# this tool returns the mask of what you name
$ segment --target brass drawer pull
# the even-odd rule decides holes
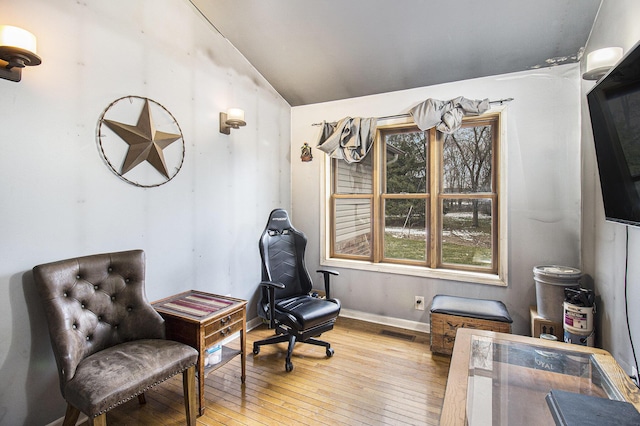
[[[223,325],[231,321],[231,317],[230,315],[225,318],[221,319],[221,325]]]
[[[225,336],[231,333],[231,327],[227,327],[226,329],[222,329],[220,332],[222,336]]]

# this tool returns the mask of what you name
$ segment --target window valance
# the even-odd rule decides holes
[[[331,123],[323,122],[317,148],[332,156],[334,158],[342,159],[348,163],[356,163],[361,161],[367,154],[371,148],[375,138],[377,118],[356,118],[346,117],[335,123]]]
[[[387,118],[396,118],[402,116],[411,116],[418,127],[424,131],[434,127],[442,133],[451,134],[460,128],[463,116],[480,115],[489,110],[491,104],[511,101],[511,98],[494,101],[488,99],[478,100],[472,100],[462,97],[457,97],[451,100],[443,101],[430,98],[412,108],[408,114],[386,117],[357,118],[346,117],[336,122],[329,123],[325,121],[313,125],[321,125],[321,131],[316,147],[334,158],[342,159],[348,163],[356,163],[364,159],[371,148],[375,139],[377,120]]]
[[[448,101],[442,101],[430,98],[411,109],[410,114],[419,128],[424,131],[436,126],[437,130],[443,133],[449,134],[453,133],[460,128],[463,116],[472,115],[480,115],[489,110],[490,106],[489,99],[479,100],[470,100],[463,97],[458,97]]]

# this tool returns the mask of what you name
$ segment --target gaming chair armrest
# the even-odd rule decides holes
[[[330,275],[338,276],[339,272],[334,270],[324,269],[320,269],[316,271],[319,273],[322,273],[324,277],[324,284],[325,288],[326,300],[331,299],[330,294]]]
[[[274,316],[275,308],[275,288],[281,289],[285,289],[285,285],[281,283],[268,281],[264,281],[260,282],[261,287],[266,287],[268,291],[269,313],[270,328],[275,328],[275,314]]]
[[[282,289],[286,288],[285,287],[285,285],[281,283],[277,282],[265,281],[263,281],[259,284],[264,287],[268,287],[269,289],[273,288],[275,291],[275,288]]]

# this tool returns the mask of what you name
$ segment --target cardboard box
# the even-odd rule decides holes
[[[540,334],[549,334],[553,335],[557,337],[558,341],[564,341],[564,334],[563,325],[559,323],[543,318],[539,315],[535,306],[530,306],[531,328],[531,336],[536,338],[540,337]]]

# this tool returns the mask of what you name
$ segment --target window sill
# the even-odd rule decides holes
[[[506,281],[498,275],[486,273],[448,270],[443,269],[439,270],[417,266],[403,265],[384,263],[373,263],[371,262],[331,258],[333,259],[322,259],[321,265],[325,266],[352,269],[375,272],[413,276],[437,279],[449,280],[467,283],[483,284],[506,287],[507,285]]]

